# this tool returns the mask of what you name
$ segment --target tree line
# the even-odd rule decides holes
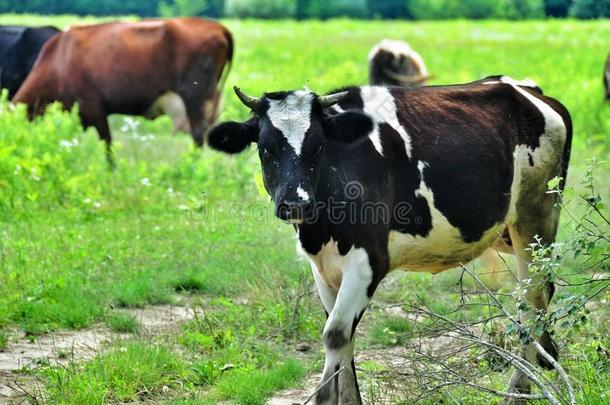
[[[489,18],[512,19],[524,19],[554,17],[558,18],[569,17],[588,19],[610,17],[610,0],[329,0],[102,0],[19,0],[0,0],[0,13],[76,14],[81,15],[136,15],[144,17],[161,16],[197,15],[218,18],[222,17],[235,18],[269,18],[324,19],[342,17],[373,19],[451,19],[458,18],[481,19]]]

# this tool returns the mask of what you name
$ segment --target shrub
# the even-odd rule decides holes
[[[565,17],[568,15],[568,11],[570,7],[572,0],[545,0],[544,2],[545,14],[550,17]]]
[[[610,17],[610,0],[574,0],[574,1],[569,11],[570,16],[583,19],[589,19],[606,17]]]
[[[522,19],[541,18],[545,17],[544,4],[542,0],[504,0],[498,3],[500,3],[496,16],[499,17],[513,19]]]
[[[165,17],[202,15],[212,17],[218,17],[222,16],[224,7],[224,0],[166,0],[160,2],[158,6],[158,14]]]
[[[331,2],[323,0],[310,0],[308,8],[308,14],[310,18],[329,19],[327,18],[342,17],[365,18],[369,15],[367,4],[365,0],[336,0]]]
[[[110,329],[112,331],[118,333],[136,333],[140,330],[140,325],[137,320],[134,316],[127,314],[119,313],[115,313],[108,316],[106,320],[106,324]]]
[[[237,18],[257,18],[270,19],[289,18],[295,16],[296,6],[296,0],[226,0],[225,9],[225,16]]]
[[[409,4],[409,10],[415,19],[440,19],[463,18],[475,19],[496,18],[522,19],[529,18],[537,18],[544,17],[544,4],[542,0],[466,0],[462,1],[452,0],[412,0]]]
[[[95,137],[83,133],[76,107],[70,112],[64,112],[58,104],[51,105],[46,114],[28,125],[23,125],[27,120],[24,106],[14,107],[7,102],[5,95],[0,100],[0,218],[7,220],[14,217],[19,217],[35,210],[43,210],[50,211],[62,206],[74,206],[86,209],[92,207],[100,190],[100,185],[108,174],[102,143]]]

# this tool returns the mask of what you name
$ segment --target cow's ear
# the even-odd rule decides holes
[[[246,149],[252,142],[256,142],[258,135],[257,128],[254,122],[250,121],[243,123],[230,121],[222,123],[212,128],[208,134],[208,142],[209,146],[216,150],[231,154],[239,153]]]
[[[340,142],[349,143],[369,135],[374,130],[374,124],[370,116],[367,115],[362,112],[353,110],[355,111],[347,111],[325,119],[324,124],[324,129],[327,136]]]

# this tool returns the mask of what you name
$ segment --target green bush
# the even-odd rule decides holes
[[[520,19],[543,18],[545,15],[544,2],[541,0],[503,0],[499,2],[499,5],[495,17],[514,19]]]
[[[367,0],[367,4],[370,16],[374,18],[395,19],[401,18],[404,19],[408,19],[413,18],[409,12],[408,5],[411,0]]]
[[[544,17],[544,5],[543,0],[465,0],[461,1],[457,0],[411,0],[409,3],[409,11],[415,19],[444,19],[463,18],[474,19],[497,18],[518,19],[539,18]]]
[[[569,11],[570,16],[583,19],[589,19],[606,17],[610,17],[610,0],[574,0],[572,5]]]
[[[73,0],[69,1],[59,0],[0,0],[0,12],[16,12],[20,13],[29,12],[34,12],[42,14],[59,14],[98,15],[117,15],[136,14],[142,16],[152,16],[156,14],[158,0],[106,0],[102,1],[92,0]]]
[[[308,7],[308,14],[310,18],[314,18],[325,19],[339,17],[366,18],[369,14],[367,4],[365,0],[335,0],[330,2],[325,0],[310,0]]]
[[[289,18],[295,16],[296,6],[296,0],[226,0],[225,9],[225,16],[237,18],[255,18],[270,19]]]
[[[568,15],[568,11],[573,0],[545,0],[544,2],[545,14],[550,17],[565,17]]]
[[[5,96],[0,101],[0,220],[5,221],[23,216],[35,210],[50,211],[62,206],[70,206],[85,210],[93,208],[103,182],[108,173],[104,157],[103,146],[95,136],[84,135],[76,109],[65,113],[57,103],[51,106],[45,115],[37,119],[29,125],[23,125],[27,120],[24,106],[14,107],[8,104]]]
[[[166,17],[203,15],[211,17],[218,17],[222,16],[224,8],[224,0],[163,0],[159,2],[157,10],[159,15]]]

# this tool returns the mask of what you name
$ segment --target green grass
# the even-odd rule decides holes
[[[22,109],[9,113],[4,103],[0,115],[0,319],[0,330],[17,326],[32,335],[63,328],[81,329],[106,320],[115,331],[132,329],[132,322],[107,313],[115,308],[174,302],[176,293],[203,295],[201,317],[185,325],[168,347],[145,341],[112,348],[84,365],[50,371],[47,386],[52,399],[59,403],[98,403],[104,401],[143,401],[142,392],[157,400],[176,398],[184,403],[215,403],[216,399],[239,403],[261,403],[276,389],[297,383],[311,362],[319,361],[319,341],[324,317],[316,298],[298,298],[313,287],[307,262],[296,260],[293,230],[275,219],[267,196],[261,192],[259,166],[254,148],[239,156],[227,157],[209,150],[193,151],[188,135],[172,135],[169,119],[139,120],[122,132],[123,116],[111,117],[119,165],[113,173],[105,167],[103,147],[92,130],[82,131],[75,113],[66,114],[54,109],[42,119],[28,124]],[[381,37],[404,38],[421,53],[435,78],[431,84],[466,82],[494,73],[535,79],[548,95],[561,99],[573,115],[575,131],[568,183],[579,189],[587,158],[610,158],[610,106],[603,103],[601,79],[610,33],[610,21],[487,21],[395,22],[335,20],[326,22],[256,21],[226,21],[236,40],[236,57],[226,85],[222,119],[245,119],[249,114],[229,89],[237,84],[250,94],[306,87],[320,93],[348,84],[364,84],[367,79],[366,53]],[[458,271],[438,275],[404,274],[378,293],[374,301],[396,304],[422,300],[435,310],[448,314],[459,305]],[[575,335],[566,350],[575,355],[565,359],[586,395],[604,399],[608,388],[595,367],[594,350],[586,346],[586,339]],[[402,344],[412,332],[408,322],[372,311],[363,319],[370,332],[357,348]],[[0,24],[53,24],[62,26],[96,19],[67,16],[0,15]],[[287,359],[295,342],[309,341],[316,349],[301,365]],[[610,190],[608,164],[598,174],[600,192],[607,201]],[[607,336],[607,322],[590,323],[582,336]],[[481,315],[482,311],[474,306],[460,313],[469,320]],[[573,271],[575,264],[566,258],[565,272]],[[585,346],[587,360],[576,355]],[[229,363],[235,368],[222,371]]]
[[[50,381],[48,394],[50,402],[66,404],[88,404],[114,402],[131,401],[158,393],[165,387],[177,388],[180,380],[188,376],[189,371],[185,362],[178,358],[175,353],[162,346],[135,342],[128,342],[112,348],[107,352],[101,354],[82,369],[75,368],[76,366],[64,368],[55,368],[46,370],[46,377]]]
[[[413,322],[407,319],[395,316],[379,316],[373,323],[373,324],[368,332],[368,339],[372,345],[383,346],[389,346],[402,345],[408,338],[413,330]]]
[[[140,330],[140,326],[135,316],[133,316],[128,314],[117,313],[109,314],[105,321],[106,325],[110,328],[111,331],[119,333],[136,333]]]
[[[261,370],[239,371],[231,373],[219,381],[215,388],[218,398],[226,400],[231,400],[237,403],[248,405],[262,404],[276,391],[299,383],[304,375],[304,369],[299,363],[293,360],[290,360],[270,370]]]
[[[4,350],[7,347],[8,343],[8,337],[6,333],[4,331],[0,330],[0,351]]]

